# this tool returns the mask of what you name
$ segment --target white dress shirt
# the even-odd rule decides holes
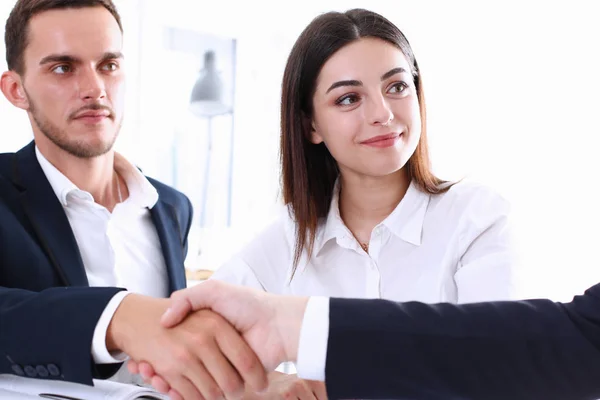
[[[130,196],[121,203],[117,204],[112,213],[102,206],[96,203],[90,193],[79,189],[64,175],[47,160],[36,147],[37,160],[56,195],[62,205],[74,234],[82,259],[90,286],[122,287],[129,291],[119,293],[112,298],[98,321],[94,334],[92,348],[92,356],[96,363],[116,363],[126,358],[121,354],[111,355],[106,348],[106,330],[115,312],[123,298],[129,293],[138,293],[155,297],[168,297],[168,276],[159,238],[149,212],[158,200],[158,193],[142,173],[122,156],[115,153],[114,168],[126,183]]]
[[[381,298],[396,301],[444,302],[459,303],[510,299],[514,297],[511,276],[516,262],[508,223],[509,203],[491,189],[469,182],[459,182],[443,194],[433,195],[423,192],[413,183],[394,211],[372,230],[369,246],[369,254],[365,253],[341,219],[338,204],[339,187],[335,190],[328,216],[318,228],[312,257],[307,259],[306,253],[302,255],[295,275],[291,279],[295,239],[295,225],[287,212],[231,260],[216,271],[212,278],[253,287],[274,293],[307,296],[367,298]],[[324,377],[328,317],[328,300],[311,300],[305,317],[309,322],[302,331],[297,368],[301,377]],[[313,327],[313,323],[321,323],[321,328]],[[316,331],[325,336],[314,337]],[[310,343],[308,351],[302,343]],[[313,308],[322,310],[313,314]]]

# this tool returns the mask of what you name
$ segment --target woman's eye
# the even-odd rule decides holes
[[[404,82],[397,82],[390,87],[389,92],[392,93],[401,93],[407,89],[408,87],[408,85]]]
[[[338,99],[336,102],[337,105],[351,105],[359,100],[358,96],[354,95],[347,95]]]

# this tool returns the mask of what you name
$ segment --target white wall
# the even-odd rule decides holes
[[[179,116],[166,112],[177,99],[169,98],[170,88],[178,79],[178,64],[162,50],[161,33],[165,25],[236,38],[238,47],[235,103],[234,232],[211,232],[210,237],[197,233],[209,258],[203,266],[214,267],[272,218],[278,194],[278,109],[281,77],[288,52],[300,31],[319,12],[362,6],[378,11],[397,24],[410,39],[423,72],[428,107],[430,140],[435,171],[444,178],[457,179],[466,176],[493,186],[513,202],[515,223],[523,257],[521,280],[524,295],[549,296],[562,301],[600,279],[600,264],[596,252],[600,220],[599,201],[594,178],[600,169],[598,150],[600,127],[598,119],[600,83],[600,25],[595,22],[594,2],[578,1],[551,2],[401,1],[373,0],[369,2],[329,0],[273,3],[268,9],[265,1],[222,0],[218,2],[171,0],[167,3],[156,0],[122,0],[117,2],[124,17],[129,84],[126,123],[118,148],[139,163],[145,172],[168,182],[171,176],[168,151]],[[0,120],[4,131],[0,139],[0,151],[14,150],[29,139],[27,120],[0,98]],[[0,3],[0,20],[8,15],[10,1]]]

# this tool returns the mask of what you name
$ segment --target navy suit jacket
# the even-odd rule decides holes
[[[330,398],[367,398],[447,400],[600,400],[600,283],[568,303],[557,303],[546,300],[536,300],[455,305],[447,304],[395,303],[383,300],[330,299],[330,327],[326,365],[326,384]]]
[[[15,374],[33,377],[63,380],[91,384],[93,378],[105,378],[115,373],[120,365],[96,365],[91,356],[92,337],[96,324],[106,305],[115,294],[123,289],[111,287],[90,287],[75,238],[65,213],[37,160],[33,142],[16,153],[0,154],[0,374]],[[158,191],[159,199],[150,212],[159,237],[168,272],[170,292],[186,286],[184,263],[187,250],[187,237],[192,219],[192,206],[185,195],[154,180],[148,179]]]

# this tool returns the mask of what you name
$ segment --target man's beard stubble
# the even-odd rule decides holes
[[[118,125],[117,130],[112,140],[95,147],[82,140],[74,140],[68,138],[68,133],[61,129],[45,118],[45,117],[37,108],[28,95],[29,110],[40,131],[52,142],[58,147],[68,153],[78,158],[94,158],[105,154],[112,149],[120,131],[122,123],[121,120]],[[105,107],[96,104],[92,104],[84,109],[93,110],[104,109]]]

